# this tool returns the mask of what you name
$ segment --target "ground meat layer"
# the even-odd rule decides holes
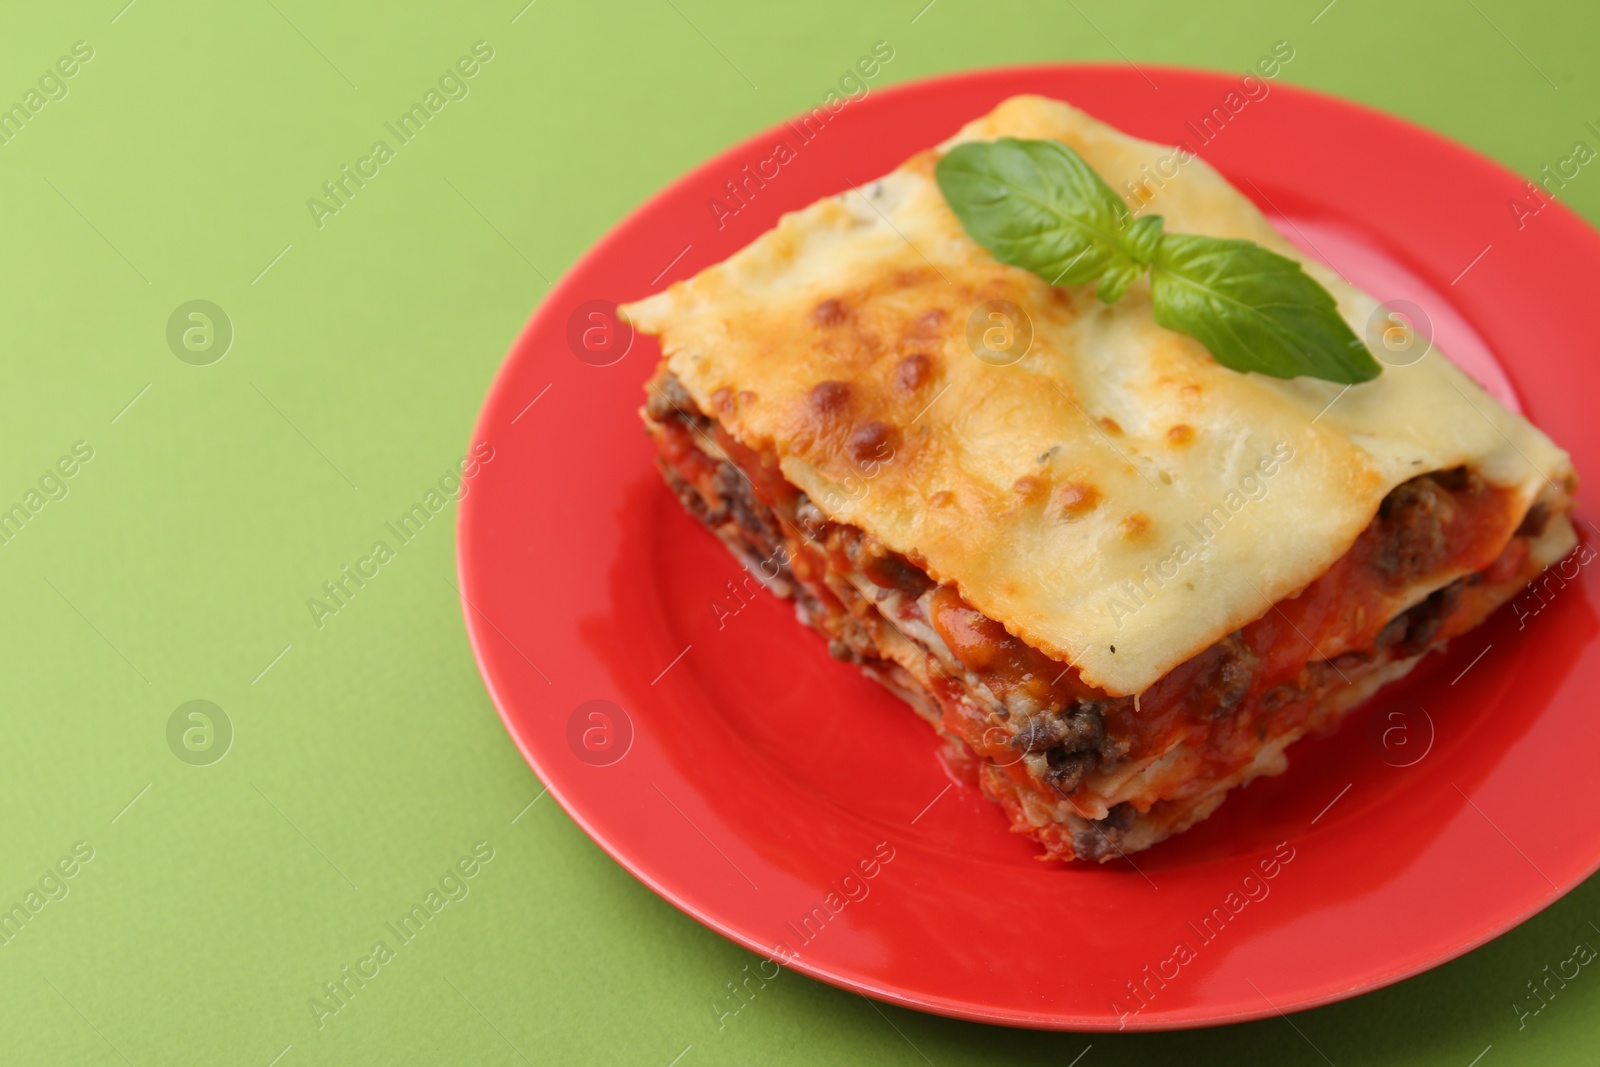
[[[1073,671],[1014,638],[908,559],[847,524],[833,523],[775,471],[777,465],[727,439],[669,372],[651,382],[644,418],[658,444],[662,474],[688,510],[720,537],[775,593],[794,599],[800,619],[824,634],[834,657],[860,665],[978,757],[982,787],[1005,808],[1015,829],[1035,837],[1053,858],[1109,859],[1152,844],[1208,815],[1232,785],[1282,768],[1282,748],[1308,730],[1326,726],[1383,682],[1409,669],[1425,651],[1475,624],[1523,584],[1529,541],[1541,533],[1551,514],[1529,512],[1509,544],[1481,570],[1458,578],[1411,605],[1393,599],[1475,548],[1494,491],[1466,469],[1424,474],[1391,491],[1369,528],[1325,579],[1176,668],[1139,698],[1110,696],[1084,684]],[[1374,606],[1397,605],[1373,619],[1329,616],[1321,600],[1347,608],[1352,583],[1359,583]]]

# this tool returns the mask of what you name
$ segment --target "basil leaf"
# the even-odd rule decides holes
[[[1164,233],[1152,259],[1153,310],[1156,323],[1199,340],[1220,364],[1239,371],[1253,371],[1284,379],[1305,375],[1348,385],[1371,380],[1382,371],[1365,346],[1337,312],[1334,298],[1296,262],[1248,241]]]
[[[1112,303],[1149,263],[1161,222],[1157,216],[1133,222],[1124,202],[1075,151],[1058,141],[1003,138],[992,142],[968,142],[955,147],[938,161],[935,175],[941,191],[970,236],[1002,262],[1034,272],[1053,285],[1082,285],[1101,280],[1100,298]]]
[[[1127,227],[1125,243],[1131,258],[1127,263],[1111,266],[1099,279],[1094,295],[1105,304],[1114,304],[1121,299],[1129,285],[1145,274],[1162,235],[1163,219],[1159,216],[1146,216],[1132,221]]]
[[[1161,216],[1143,216],[1131,221],[1128,226],[1126,240],[1135,261],[1146,268],[1152,261],[1162,236],[1163,220]]]
[[[1096,297],[1104,303],[1110,305],[1120,300],[1128,287],[1145,273],[1146,267],[1132,262],[1111,267],[1099,280],[1095,292]]]
[[[1096,285],[1095,296],[1107,304],[1115,303],[1148,268],[1151,272],[1155,322],[1200,340],[1220,364],[1241,372],[1254,371],[1284,379],[1305,375],[1348,385],[1369,380],[1382,371],[1365,346],[1338,314],[1334,298],[1295,262],[1248,241],[1163,233],[1161,216],[1133,217],[1121,199],[1075,151],[1058,141],[1004,139],[958,145],[939,160],[935,174],[940,190],[970,236],[1003,263],[1032,271],[1053,285]]]

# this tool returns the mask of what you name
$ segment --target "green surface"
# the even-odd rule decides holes
[[[1188,1034],[1106,1037],[1011,1032],[886,1008],[787,973],[719,1030],[712,1006],[753,957],[672,910],[610,861],[547,799],[503,731],[474,669],[453,589],[453,508],[427,525],[348,605],[317,628],[305,604],[460,460],[477,407],[509,343],[555,277],[637,203],[705,157],[819,100],[846,67],[881,39],[896,49],[878,85],[964,68],[1042,60],[1117,59],[1242,70],[1284,38],[1297,50],[1282,78],[1373,104],[1445,132],[1530,175],[1565,157],[1600,110],[1592,48],[1600,33],[1595,7],[1487,0],[1401,5],[1345,0],[1286,3],[1192,4],[809,3],[785,8],[708,0],[603,4],[504,2],[332,9],[304,0],[244,0],[227,6],[170,0],[12,6],[0,38],[0,99],[19,102],[78,40],[94,51],[0,150],[0,320],[7,384],[0,434],[0,503],[39,507],[0,550],[6,700],[0,901],[43,906],[0,950],[0,1063],[103,1064],[614,1063],[738,1063],[1069,1064],[1168,1062],[1401,1063],[1480,1064],[1593,1062],[1600,983],[1588,967],[1520,1030],[1513,1001],[1582,939],[1600,946],[1600,881],[1472,955],[1394,988],[1292,1018]],[[455,99],[319,229],[305,203],[479,40],[494,51]],[[168,316],[197,298],[224,308],[235,334],[221,362],[191,366],[168,350]],[[207,766],[180,761],[167,741],[173,710],[197,698],[221,707],[234,731],[227,757]],[[481,843],[473,877],[445,882],[454,899],[404,948],[385,930]],[[337,1014],[317,1020],[307,1002],[385,939],[396,952]],[[1585,172],[1562,195],[1591,220],[1600,217],[1600,179]]]

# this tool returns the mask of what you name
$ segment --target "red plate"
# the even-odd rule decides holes
[[[1293,746],[1289,773],[1237,790],[1210,821],[1125,863],[1051,865],[1007,828],[998,808],[946,772],[934,733],[906,707],[827,652],[780,601],[742,586],[743,572],[662,486],[636,415],[658,346],[615,324],[613,302],[643,296],[729,256],[792,210],[880,175],[1016,92],[1057,96],[1130,133],[1170,144],[1187,140],[1298,240],[1386,298],[1404,297],[1425,308],[1446,348],[1574,453],[1579,470],[1600,471],[1591,286],[1600,273],[1600,239],[1558,203],[1518,222],[1507,201],[1528,197],[1523,179],[1438,136],[1361,107],[1276,83],[1199,146],[1192,126],[1228,102],[1237,78],[1187,71],[1127,68],[1074,66],[995,70],[877,91],[846,107],[807,143],[788,125],[760,134],[683,178],[616,227],[545,299],[497,377],[475,432],[495,449],[460,509],[460,568],[467,626],[491,695],[527,760],[564,808],[604,850],[661,896],[719,933],[821,980],[906,1006],[974,1020],[1061,1029],[1169,1028],[1229,1022],[1311,1007],[1394,982],[1467,951],[1551,904],[1600,864],[1600,812],[1591,783],[1600,734],[1591,701],[1600,684],[1589,550],[1345,724],[1336,736]],[[786,140],[795,154],[733,213],[726,186]]]

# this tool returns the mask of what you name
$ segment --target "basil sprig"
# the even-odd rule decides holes
[[[1224,366],[1286,379],[1304,375],[1348,385],[1373,379],[1382,369],[1339,314],[1333,296],[1292,260],[1249,241],[1162,232],[1161,216],[1132,217],[1123,201],[1075,151],[1058,141],[1004,138],[991,142],[967,142],[951,150],[937,163],[936,176],[942,193],[970,236],[1002,262],[1032,271],[1053,285],[1095,285],[1095,296],[1109,305],[1118,301],[1133,282],[1150,272],[1154,318],[1159,325],[1195,338]]]

